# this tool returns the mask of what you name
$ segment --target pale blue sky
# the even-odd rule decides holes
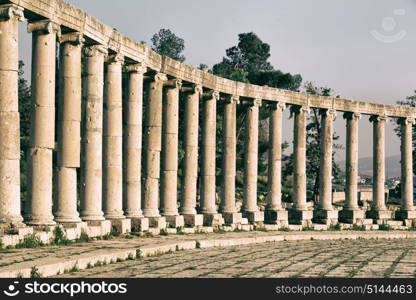
[[[196,66],[200,63],[205,63],[211,66],[222,59],[225,53],[225,49],[236,44],[238,33],[253,31],[264,41],[271,45],[271,63],[278,69],[288,72],[301,74],[305,81],[312,81],[318,85],[332,87],[342,98],[347,98],[391,104],[412,94],[416,87],[416,0],[224,0],[179,0],[175,1],[153,0],[125,0],[121,1],[99,0],[69,0],[74,4],[108,25],[112,26],[122,33],[138,41],[144,40],[149,43],[151,36],[161,28],[169,28],[186,41],[186,63]],[[360,157],[372,156],[372,129],[366,117],[360,123]],[[399,141],[392,133],[393,124],[388,124],[387,131],[386,155],[399,154]],[[337,114],[336,129],[341,138],[340,142],[344,144],[345,126],[341,114]],[[292,138],[292,120],[286,126],[284,136],[289,142]],[[23,46],[22,57],[29,57],[27,51],[30,47]],[[24,45],[29,46],[28,36],[23,34]],[[398,40],[393,43],[382,42],[394,37]],[[370,33],[377,29],[378,40]],[[344,153],[340,152],[337,159],[343,159]]]

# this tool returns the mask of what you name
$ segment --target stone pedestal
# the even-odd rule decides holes
[[[264,215],[265,223],[270,224],[278,224],[282,221],[288,221],[288,211],[286,210],[280,209],[282,210],[266,210],[264,213]]]
[[[407,211],[405,210],[399,210],[395,212],[395,219],[400,220],[416,219],[416,211],[414,210]]]
[[[389,210],[369,210],[371,211],[367,211],[366,216],[374,220],[381,220],[392,219],[393,217],[394,212]]]
[[[91,221],[87,221],[88,229],[89,227],[87,234],[91,237],[100,236],[104,236],[108,234],[110,234],[112,225],[110,220],[95,220]],[[94,229],[98,227],[99,228],[98,231],[94,230]]]
[[[340,222],[351,224],[353,224],[357,223],[357,220],[361,220],[365,219],[365,211],[357,209],[355,210],[349,210],[344,208],[344,209],[339,212],[339,218]]]
[[[189,227],[203,226],[203,224],[204,216],[201,214],[193,214],[189,215],[183,215],[185,225]]]
[[[129,233],[131,230],[131,219],[124,218],[126,219],[111,219],[111,225],[113,229],[122,234]]]
[[[134,232],[143,232],[148,230],[149,228],[149,221],[147,218],[143,218],[143,217],[141,218],[130,218],[131,222],[131,231]]]
[[[225,222],[223,217],[222,214],[216,213],[204,213],[203,216],[203,225],[211,227],[212,226],[219,226],[224,224]]]
[[[167,225],[165,217],[150,217],[148,218],[149,222],[149,228],[160,229],[164,229],[168,226]]]
[[[165,216],[166,222],[168,227],[173,228],[184,227],[185,225],[184,216],[180,215],[176,215],[174,216]]]
[[[337,210],[333,210],[315,209],[313,215],[313,219],[316,223],[332,225],[330,224],[336,224],[338,221],[338,212]]]
[[[261,222],[265,221],[264,220],[264,212],[260,211],[248,212],[246,211],[242,213],[242,215],[245,219],[246,217],[250,223]]]
[[[226,212],[222,214],[226,225],[236,224],[240,224],[242,221],[242,214],[240,213],[228,213]]]
[[[289,223],[291,224],[308,226],[312,224],[313,212],[312,210],[303,210],[293,209],[293,208],[288,210],[288,215]]]

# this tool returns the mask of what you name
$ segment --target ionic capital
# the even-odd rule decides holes
[[[310,111],[310,108],[308,106],[292,105],[290,109],[291,113],[300,114],[302,114],[309,115]]]
[[[283,102],[270,102],[269,105],[268,105],[270,109],[275,110],[279,110],[284,111],[287,107],[285,103]]]
[[[167,75],[163,73],[157,73],[155,74],[154,74],[153,78],[150,78],[156,83],[163,83],[168,80]]]
[[[240,97],[237,95],[227,95],[223,98],[225,102],[225,103],[232,104],[232,103],[239,104],[240,102]]]
[[[398,124],[409,125],[407,124],[414,125],[416,124],[416,122],[415,118],[411,117],[406,117],[402,118],[399,118],[397,122]]]
[[[78,45],[82,45],[85,41],[83,34],[78,32],[73,32],[71,33],[63,34],[59,36],[59,43],[68,43],[66,42],[72,43]]]
[[[356,112],[346,112],[343,114],[343,118],[349,120],[355,120],[357,121],[361,119],[361,114]]]
[[[28,23],[27,27],[28,33],[40,32],[42,34],[55,34],[59,37],[61,34],[60,25],[50,20],[42,20],[40,21],[36,21],[32,23]]]
[[[101,45],[95,45],[91,46],[88,46],[83,48],[84,55],[87,57],[104,56],[108,54],[108,52],[107,48]]]
[[[109,64],[120,64],[124,63],[124,56],[119,53],[115,53],[117,54],[112,54],[107,56],[106,62]]]
[[[337,113],[335,109],[321,109],[320,112],[321,115],[324,115],[328,118],[332,120],[334,120],[336,116]]]
[[[257,107],[261,107],[262,103],[262,99],[260,98],[256,98],[251,101],[249,101],[249,105],[252,106]]]
[[[164,85],[166,86],[164,87],[176,89],[181,89],[182,85],[182,80],[180,79],[169,79],[171,80],[167,80]]]
[[[386,122],[388,118],[388,116],[384,114],[380,115],[372,115],[369,120],[371,122]]]
[[[143,63],[136,63],[138,64],[133,64],[126,66],[126,68],[127,72],[131,73],[135,73],[144,74],[147,70],[147,66]]]
[[[208,101],[215,100],[213,101],[218,101],[220,98],[220,93],[218,91],[214,90],[211,90],[204,92],[203,95],[204,100]]]
[[[194,94],[198,94],[202,95],[203,91],[202,85],[197,84],[193,84],[190,86],[182,87],[182,92],[183,92]]]
[[[18,21],[23,21],[25,20],[24,13],[24,9],[21,7],[14,4],[8,4],[6,5],[1,5],[0,8],[0,21],[7,21],[15,18]]]

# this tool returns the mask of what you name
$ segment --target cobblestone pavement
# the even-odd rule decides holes
[[[220,248],[199,249],[182,251],[166,254],[156,257],[143,258],[133,261],[125,261],[57,276],[58,277],[148,277],[177,277],[181,278],[192,277],[212,278],[253,277],[353,277],[416,277],[416,239],[400,239],[398,240],[350,240],[320,241],[316,240],[306,241],[289,241]]]

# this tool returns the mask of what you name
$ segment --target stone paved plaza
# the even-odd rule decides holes
[[[375,277],[379,278],[388,277],[416,277],[416,239],[384,240],[368,240],[361,239],[357,240],[349,240],[321,241],[317,240],[276,242],[229,247],[220,247],[205,249],[196,249],[164,254],[159,256],[148,257],[132,261],[126,261],[60,275],[57,277],[133,277],[150,278],[161,277],[189,278],[198,277],[207,278],[258,277],[269,278],[278,277]]]

